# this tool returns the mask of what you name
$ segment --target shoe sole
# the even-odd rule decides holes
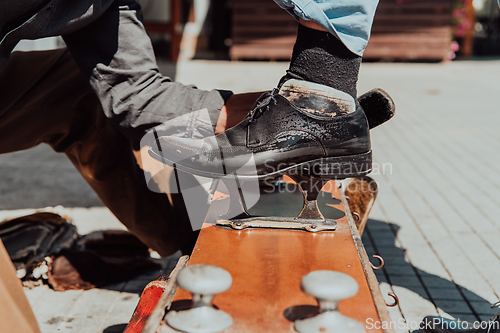
[[[299,164],[291,168],[287,173],[290,174],[297,174],[314,177],[328,179],[341,179],[364,176],[368,174],[372,171],[372,151],[370,151],[365,153],[345,156],[322,158]]]
[[[311,177],[327,179],[341,179],[364,176],[368,174],[372,171],[372,150],[365,153],[343,156],[321,158],[290,166],[270,173],[262,174],[223,174],[194,169],[175,163],[149,149],[149,155],[156,160],[184,172],[195,175],[215,179],[225,177],[236,177],[242,180],[248,180],[252,179],[263,180],[271,178],[275,178],[284,175],[301,175]]]

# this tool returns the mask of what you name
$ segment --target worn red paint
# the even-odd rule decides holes
[[[125,329],[124,333],[139,333],[143,331],[145,325],[147,320],[151,314],[165,290],[167,283],[166,281],[158,281],[153,281],[148,284],[141,295],[139,302],[130,321]]]

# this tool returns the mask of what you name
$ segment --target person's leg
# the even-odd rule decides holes
[[[16,271],[1,240],[0,241],[0,332],[33,333],[41,333],[35,317],[28,301],[24,293],[21,282],[16,278]]]
[[[172,195],[172,201],[164,194],[155,193],[147,189],[143,171],[139,167],[133,153],[132,144],[111,122],[103,113],[98,100],[77,67],[67,49],[13,54],[6,69],[0,76],[0,154],[29,148],[41,143],[48,143],[56,152],[64,152],[105,204],[129,230],[135,234],[146,244],[163,255],[169,255],[193,240],[191,227],[182,201],[178,195]]]
[[[364,50],[368,42],[375,13],[378,4],[378,0],[318,0],[274,0],[278,5],[286,10],[296,18],[301,24],[313,29],[326,30],[339,39],[352,52],[357,55],[362,56]]]
[[[135,0],[115,0],[105,13],[92,23],[73,33],[63,37],[76,62],[101,102],[103,111],[126,136],[134,140],[140,140],[154,125],[159,125],[198,110],[206,108],[210,119],[209,129],[215,127],[220,111],[231,92],[214,90],[208,91],[197,89],[193,86],[171,81],[171,79],[161,74],[158,69],[151,41],[141,21],[142,14],[140,6]]]
[[[371,172],[371,151],[367,119],[357,99],[356,87],[362,52],[367,43],[375,11],[378,1],[341,1],[281,0],[276,2],[293,14],[300,22],[289,70],[271,93],[265,95],[257,101],[254,108],[243,121],[234,127],[216,136],[216,141],[185,140],[166,136],[160,138],[151,153],[157,160],[185,171],[208,177],[220,177],[225,174],[236,173],[253,157],[256,168],[249,173],[239,175],[249,178],[272,178],[288,172],[298,172],[328,178],[341,178],[361,176]]]
[[[358,97],[356,87],[361,58],[368,41],[378,0],[364,1],[357,0],[353,1],[333,1],[275,0],[275,2],[294,16],[300,22],[290,65],[288,77],[299,77],[304,80],[325,85],[350,94],[354,98]]]

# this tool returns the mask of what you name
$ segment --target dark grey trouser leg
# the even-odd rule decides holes
[[[191,112],[207,107],[213,127],[216,124],[220,110],[231,93],[227,91],[206,91],[197,89],[193,86],[174,82],[159,73],[150,39],[145,30],[140,18],[142,14],[139,5],[133,0],[115,0],[105,13],[93,23],[74,33],[63,36],[68,47],[82,71],[89,80],[91,86],[101,102],[104,112],[124,134],[133,139],[140,139],[150,128]]]
[[[129,230],[138,236],[143,242],[163,255],[169,255],[193,239],[191,227],[180,195],[172,195],[170,201],[165,194],[154,193],[148,190],[143,173],[136,161],[131,141],[120,132],[104,114],[98,100],[68,51],[64,49],[60,50],[33,52],[17,52],[12,55],[5,71],[0,74],[0,154],[34,147],[40,143],[48,143],[56,152],[64,152],[105,204]]]

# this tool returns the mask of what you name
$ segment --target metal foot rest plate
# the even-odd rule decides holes
[[[311,232],[328,231],[334,231],[337,227],[337,223],[333,220],[330,219],[320,220],[305,219],[285,217],[252,217],[248,218],[229,220],[217,220],[216,224],[219,226],[223,226],[238,230],[249,228],[262,228],[285,229],[294,229],[303,230]]]

